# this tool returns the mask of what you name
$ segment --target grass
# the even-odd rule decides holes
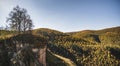
[[[83,54],[81,55],[83,56],[77,56],[77,62],[82,64],[84,66],[119,66],[120,64],[120,56],[119,58],[120,54],[120,46],[119,45],[108,44],[104,45],[81,45],[81,46],[84,52],[85,51],[89,50],[89,51],[87,55]]]

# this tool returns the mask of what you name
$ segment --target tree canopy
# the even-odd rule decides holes
[[[27,14],[27,10],[23,8],[20,8],[19,6],[15,6],[17,7],[14,7],[12,11],[9,13],[9,18],[7,18],[7,22],[9,22],[9,25],[11,29],[16,31],[23,32],[28,31],[26,30],[31,30],[33,26],[33,23],[30,17],[31,16]]]

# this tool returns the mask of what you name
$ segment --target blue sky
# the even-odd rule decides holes
[[[65,32],[77,31],[89,29],[94,30],[102,29],[112,27],[120,26],[120,0],[0,0],[0,26],[5,26],[6,22],[6,17],[7,19],[8,15],[13,8],[14,7],[17,5],[18,5],[22,8],[26,8],[28,12],[28,13],[31,17],[35,26],[34,29],[39,28],[48,28],[57,30]]]

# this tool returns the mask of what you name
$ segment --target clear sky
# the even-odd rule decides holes
[[[94,30],[106,28],[120,26],[120,0],[0,0],[0,26],[5,26],[6,22],[6,17],[8,17],[8,15],[13,8],[14,7],[17,5],[18,5],[22,8],[26,8],[28,12],[28,13],[31,17],[35,26],[34,28],[48,28],[57,30],[65,32],[77,31],[89,29]]]

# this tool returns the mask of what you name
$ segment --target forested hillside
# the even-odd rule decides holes
[[[120,27],[112,27],[114,28],[110,28],[99,30],[87,30],[75,32],[64,33],[56,30],[53,30],[45,28],[36,29],[32,30],[32,34],[36,35],[41,36],[47,39],[48,42],[47,47],[52,53],[57,54],[64,57],[68,58],[74,62],[77,66],[119,66],[120,64],[120,32]],[[59,63],[59,66],[67,66],[67,64],[66,64],[59,59],[54,56],[48,51],[47,52],[47,59],[48,57],[47,62],[48,66],[53,66],[58,63]],[[1,38],[5,36],[11,35],[15,32],[5,31],[1,31],[0,36]],[[2,52],[2,49],[1,50]]]

